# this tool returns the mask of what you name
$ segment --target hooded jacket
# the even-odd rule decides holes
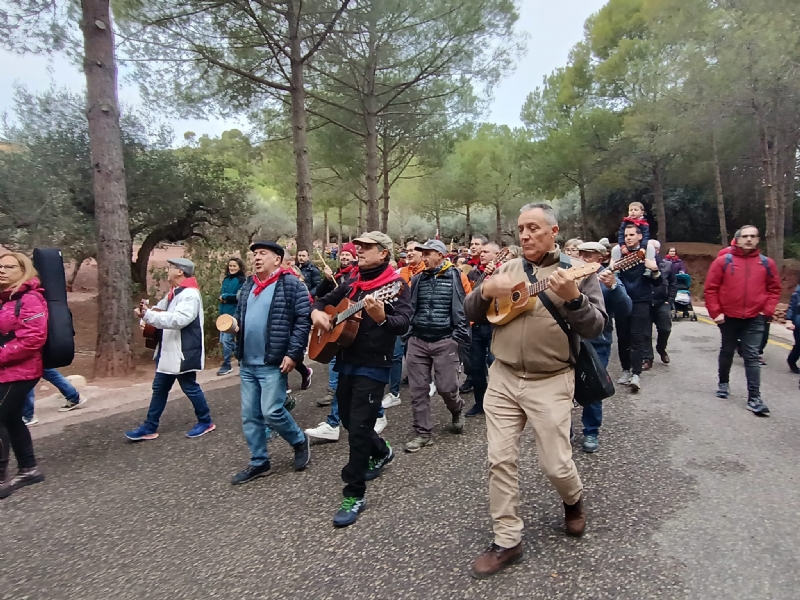
[[[48,331],[48,309],[38,279],[34,278],[23,283],[18,291],[12,293],[7,290],[0,293],[0,383],[35,380],[41,377],[43,373],[42,349],[47,339]],[[19,301],[19,310],[17,315],[17,305]]]
[[[781,295],[781,283],[775,262],[769,258],[763,257],[757,248],[748,254],[738,247],[733,247],[730,252],[718,256],[711,265],[705,283],[705,303],[711,318],[716,318],[720,313],[730,318],[747,319],[763,314],[769,317],[773,315]]]
[[[494,326],[491,349],[495,359],[502,362],[519,377],[524,379],[539,380],[565,373],[572,369],[569,341],[559,325],[541,302],[536,302],[535,306],[507,324]],[[578,286],[583,297],[581,306],[575,310],[567,310],[562,299],[550,291],[545,291],[552,303],[570,326],[573,348],[577,347],[579,336],[588,339],[598,338],[603,332],[608,320],[602,293],[595,273],[579,282]],[[482,298],[479,284],[465,300],[466,316],[474,322],[484,317],[492,301]],[[557,247],[542,257],[538,263],[530,263],[538,280],[546,279],[559,267],[560,251]],[[512,260],[500,267],[495,273],[506,273],[514,283],[530,282],[524,270],[524,256]],[[585,264],[577,259],[570,259],[574,267]]]

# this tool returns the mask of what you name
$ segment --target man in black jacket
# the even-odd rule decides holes
[[[660,255],[660,243],[654,239],[648,243],[653,246],[656,252],[656,262],[659,266],[662,276],[662,283],[653,290],[650,314],[651,320],[657,331],[656,350],[664,364],[669,364],[670,358],[667,352],[667,345],[671,332],[672,322],[671,315],[677,290],[677,276],[672,271],[670,263],[663,261]],[[643,370],[648,370],[653,367],[654,355],[652,341],[652,326],[647,328],[646,333]]]
[[[412,399],[413,425],[416,436],[405,445],[405,452],[414,453],[431,444],[432,423],[429,391],[432,371],[436,388],[452,415],[451,432],[462,433],[464,424],[462,413],[463,405],[458,386],[459,358],[459,346],[469,347],[470,341],[470,327],[465,315],[464,304],[466,293],[461,277],[461,271],[445,258],[447,250],[443,242],[436,240],[429,240],[416,248],[423,253],[423,260],[427,268],[413,278],[411,284],[413,313],[407,349],[407,368]]]
[[[409,286],[389,266],[393,245],[390,236],[378,231],[364,234],[353,241],[358,245],[358,275],[343,282],[336,289],[314,303],[311,317],[315,328],[330,329],[332,319],[324,310],[326,306],[337,306],[345,297],[354,302],[365,300],[358,332],[353,343],[337,353],[335,369],[338,373],[338,385],[336,393],[342,423],[349,433],[349,461],[342,471],[344,499],[333,519],[334,527],[345,527],[354,523],[365,506],[366,481],[377,478],[394,456],[392,448],[374,430],[385,388],[390,380],[396,338],[408,330],[411,313]],[[374,291],[395,285],[399,294],[390,302],[386,304],[370,296]]]
[[[284,253],[283,247],[274,242],[255,242],[250,248],[253,253],[254,274],[243,284],[234,318],[237,323],[237,357],[240,367],[243,432],[251,453],[250,464],[232,479],[232,484],[242,484],[270,474],[270,462],[267,450],[266,425],[274,430],[294,448],[294,467],[296,471],[304,471],[310,460],[310,440],[298,426],[285,407],[288,375],[303,358],[310,331],[310,302],[307,288],[292,271],[281,269]]]
[[[640,376],[643,364],[647,329],[651,326],[650,313],[653,291],[662,281],[657,262],[648,258],[644,262],[619,273],[619,278],[623,283],[633,305],[631,314],[627,317],[617,319],[618,345],[620,360],[623,372],[617,383],[630,386],[632,392],[638,392],[641,388]],[[631,222],[625,229],[625,242],[630,252],[636,252],[643,236],[640,228]]]
[[[296,259],[298,267],[311,296],[315,298],[317,294],[317,290],[322,278],[319,268],[311,262],[308,250],[300,250],[297,254]]]

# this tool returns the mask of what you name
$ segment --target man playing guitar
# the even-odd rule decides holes
[[[377,231],[364,234],[356,239],[358,260],[358,275],[344,281],[333,291],[313,303],[311,317],[315,328],[331,329],[331,316],[324,310],[326,306],[337,306],[345,297],[354,302],[364,299],[364,310],[352,318],[361,317],[358,332],[352,344],[340,351],[336,358],[335,368],[339,376],[336,394],[342,423],[349,432],[349,461],[342,471],[344,499],[333,520],[335,527],[345,527],[354,523],[365,506],[366,481],[378,477],[383,469],[394,457],[393,450],[374,430],[386,384],[389,383],[396,337],[405,333],[409,327],[411,314],[410,293],[407,285],[389,265],[393,247],[392,238],[381,232]],[[384,304],[368,295],[397,281],[402,285],[400,293],[391,304]]]

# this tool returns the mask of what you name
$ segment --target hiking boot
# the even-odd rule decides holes
[[[586,517],[582,497],[574,504],[570,505],[564,503],[566,531],[568,535],[578,537],[584,534],[586,523]]]
[[[470,410],[465,413],[466,418],[467,417],[474,417],[480,415],[485,414],[483,408],[475,404]]]
[[[486,551],[473,562],[471,570],[472,576],[477,579],[482,579],[487,578],[501,571],[505,568],[521,559],[523,555],[523,547],[521,542],[512,548],[503,548],[493,543],[489,547]]]
[[[328,389],[326,395],[323,399],[317,401],[317,406],[323,407],[331,405],[333,401],[335,394],[334,390]]]
[[[230,374],[233,370],[231,366],[229,365],[222,365],[215,375],[220,376],[224,376]]]
[[[748,400],[747,404],[747,408],[756,415],[761,416],[769,416],[770,412],[769,408],[764,404],[760,397],[756,397]]]
[[[583,451],[587,453],[595,453],[599,448],[599,443],[597,435],[586,435],[583,442],[582,447]]]
[[[663,364],[668,364],[670,363],[670,359],[669,355],[666,350],[660,350],[656,349],[660,357]]]
[[[294,467],[295,471],[304,471],[310,462],[310,438],[308,435],[304,435],[304,440],[295,446],[294,447],[295,456],[294,457]]]
[[[630,382],[630,388],[633,393],[638,393],[641,389],[640,375],[632,375]]]
[[[130,440],[135,442],[148,440],[152,440],[157,438],[159,434],[151,431],[143,425],[142,425],[134,429],[126,432],[125,431],[125,436]]]
[[[630,384],[632,377],[631,371],[627,370],[629,371],[624,371],[617,381],[618,384],[626,385]]]
[[[790,372],[794,374],[800,374],[800,369],[796,363],[792,363],[787,358],[787,362]]]
[[[725,399],[729,397],[729,383],[719,383],[718,388],[716,392],[716,397]]]
[[[307,370],[307,376],[302,376],[301,391],[308,390],[311,384],[312,378],[314,373],[313,369],[309,367]]]
[[[359,515],[366,507],[366,502],[364,498],[349,497],[345,497],[335,515],[333,519],[333,525],[338,528],[342,528],[354,524],[357,520]]]
[[[249,465],[243,470],[238,473],[232,478],[231,482],[233,485],[237,485],[247,483],[261,477],[265,477],[271,474],[270,463],[268,462],[258,466]]]
[[[339,440],[340,432],[340,427],[334,427],[326,422],[322,422],[315,428],[306,429],[305,433],[308,437],[335,442]]]
[[[370,458],[368,471],[365,475],[365,481],[371,481],[379,477],[382,473],[383,468],[387,466],[395,457],[393,450],[388,442],[385,443],[388,449],[388,454],[383,459],[377,460]]]
[[[643,361],[642,368],[643,371],[647,371],[651,369],[653,365],[652,361],[648,359],[647,359]]]
[[[433,443],[430,436],[415,436],[412,440],[405,444],[404,450],[409,453],[413,453],[417,452],[426,446],[430,445]]]
[[[374,427],[375,432],[380,435],[387,426],[388,425],[388,421],[385,415],[378,418]]]
[[[80,407],[87,403],[87,399],[86,398],[79,396],[76,402],[67,401],[63,406],[58,409],[58,412],[68,412]]]
[[[201,423],[198,423],[186,434],[187,438],[198,438],[202,436],[215,430],[216,429],[216,425],[212,423],[205,424]]]
[[[452,421],[450,431],[456,434],[462,434],[464,427],[464,419],[462,411],[452,412]]]
[[[385,409],[400,405],[401,401],[399,394],[394,394],[390,392],[386,394],[382,400],[382,407]]]

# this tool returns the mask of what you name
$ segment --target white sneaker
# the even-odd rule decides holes
[[[376,421],[374,429],[377,434],[381,434],[383,430],[387,427],[388,421],[385,415],[383,417],[379,417]]]
[[[39,423],[39,419],[34,415],[31,419],[27,419],[23,417],[23,421],[25,425],[29,427],[35,425]]]
[[[630,387],[632,392],[636,392],[640,391],[641,387],[640,379],[639,375],[633,375],[631,378],[630,383]]]
[[[385,409],[400,405],[401,401],[399,394],[397,395],[391,393],[387,393],[382,400],[382,407]]]
[[[437,389],[435,383],[432,382],[430,385],[429,396],[430,397],[432,398],[437,393]]]
[[[631,383],[632,375],[630,371],[623,371],[622,375],[620,377],[617,381],[617,383],[625,385],[627,385]]]
[[[75,409],[82,407],[87,402],[87,398],[83,397],[84,396],[79,396],[78,401],[74,403],[67,401],[66,404],[59,408],[57,412],[68,412]]]
[[[340,428],[331,426],[326,422],[322,422],[315,428],[306,429],[305,431],[306,435],[312,438],[321,439],[331,441],[339,441]]]

